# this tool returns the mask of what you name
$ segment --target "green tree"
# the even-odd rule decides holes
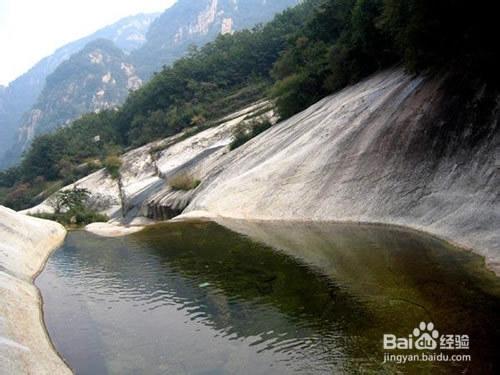
[[[56,193],[51,197],[50,202],[57,215],[63,211],[76,212],[85,210],[85,206],[91,194],[88,190],[83,188],[79,188],[75,186],[73,189],[66,190],[60,191]]]

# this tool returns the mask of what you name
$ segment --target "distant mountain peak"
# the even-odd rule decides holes
[[[110,40],[119,48],[128,53],[140,47],[146,40],[146,34],[151,24],[161,13],[153,13],[151,14],[141,13],[136,15],[126,17],[114,24],[101,29],[98,33],[100,34],[100,38]]]
[[[271,20],[276,13],[296,4],[301,0],[179,0],[161,14],[143,14],[127,17],[89,36],[60,48],[52,55],[43,60],[12,84],[0,98],[0,149],[12,149],[2,162],[3,167],[11,165],[18,160],[22,152],[36,135],[44,133],[66,124],[87,112],[94,112],[118,106],[124,101],[130,90],[136,90],[156,71],[185,55],[191,45],[201,46],[213,40],[220,34],[226,34]],[[17,130],[17,145],[14,136]]]
[[[97,39],[113,41],[115,48],[119,48],[127,54],[143,45],[146,40],[145,35],[151,23],[159,16],[158,12],[153,14],[140,14],[126,17],[111,25],[105,27],[88,36],[68,44],[58,49],[51,55],[41,60],[27,72],[12,82],[8,86],[0,90],[0,159],[4,151],[10,149],[20,136],[18,132],[21,125],[26,123],[26,119],[32,116],[28,113],[36,103],[46,84],[46,79],[52,73],[65,61],[85,47],[89,47],[88,43]],[[129,76],[130,83],[128,87],[134,89],[139,86],[140,80],[135,74],[135,69],[127,61],[124,70]],[[15,146],[17,153],[10,152],[4,160],[0,161],[0,168],[11,165],[19,156],[18,144]]]
[[[188,0],[178,0],[173,6],[168,9],[152,23],[146,35],[146,42],[138,49],[131,54],[134,62],[137,67],[142,78],[146,79],[165,65],[169,65],[186,53],[190,45],[201,46],[213,40],[220,34],[228,34],[238,30],[252,27],[259,23],[263,23],[272,19],[275,14],[299,3],[300,0],[200,0],[196,1]]]
[[[75,54],[68,60],[63,62],[47,79],[46,85],[35,106],[24,118],[23,124],[20,130],[19,141],[26,147],[36,135],[48,132],[77,118],[86,112],[98,112],[105,109],[115,108],[123,102],[128,94],[129,90],[134,90],[140,87],[142,82],[135,72],[135,68],[128,60],[128,56],[111,41],[104,39],[99,39],[89,43],[79,52]]]

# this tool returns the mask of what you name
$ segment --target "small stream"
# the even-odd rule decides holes
[[[52,341],[62,356],[78,374],[270,374],[393,373],[398,370],[407,373],[479,374],[500,373],[499,342],[500,281],[485,269],[481,258],[429,236],[397,228],[370,225],[271,223],[228,221],[223,226],[209,221],[161,224],[124,238],[102,238],[83,231],[70,232],[62,248],[55,252],[36,281],[44,299],[44,319]],[[472,360],[457,362],[423,361],[403,364],[384,363],[384,353],[421,354],[419,350],[384,350],[381,343],[384,333],[407,338],[421,321],[432,322],[440,334],[469,335],[469,349],[428,351],[424,353],[468,354]]]

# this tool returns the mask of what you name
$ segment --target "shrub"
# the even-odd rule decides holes
[[[201,181],[186,173],[182,173],[172,177],[168,182],[169,186],[174,190],[180,190],[187,191],[195,189],[201,182]]]
[[[105,215],[101,214],[93,210],[85,209],[76,212],[72,210],[62,213],[44,213],[36,214],[32,215],[32,216],[48,220],[56,221],[63,225],[68,226],[72,226],[77,227],[84,226],[91,223],[98,222],[106,222],[110,219]]]
[[[73,189],[61,191],[56,193],[50,198],[49,203],[53,207],[55,212],[52,214],[37,214],[33,216],[45,219],[56,221],[67,226],[83,226],[95,222],[105,222],[109,220],[107,216],[101,214],[87,206],[88,201],[90,197],[90,193],[88,190],[79,188],[75,186]]]
[[[264,121],[253,121],[247,124],[237,127],[233,133],[233,140],[230,145],[230,150],[234,150],[247,142],[251,139],[273,126],[269,120]]]
[[[29,183],[19,183],[13,187],[6,193],[4,198],[2,204],[15,210],[19,210],[30,206],[31,200],[32,195],[31,195],[33,188]]]
[[[93,158],[89,158],[83,161],[85,162],[81,166],[87,169],[89,173],[93,172],[101,168],[102,166],[101,160]]]
[[[118,179],[120,176],[120,169],[122,165],[122,161],[121,160],[118,156],[112,155],[105,158],[104,163],[103,163],[106,170],[113,179]]]
[[[73,189],[60,191],[56,193],[49,199],[49,203],[54,209],[57,215],[63,211],[70,211],[77,212],[83,210],[90,196],[90,192],[86,189],[81,189],[75,186]]]

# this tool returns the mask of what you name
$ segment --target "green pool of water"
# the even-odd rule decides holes
[[[498,345],[499,341],[500,282],[485,269],[481,258],[431,237],[397,228],[332,224],[293,224],[226,221],[223,226],[210,222],[174,223],[155,226],[132,236],[116,239],[101,238],[85,232],[71,232],[61,249],[54,253],[36,282],[43,296],[45,324],[56,348],[78,374],[230,374],[395,373],[499,373]],[[439,334],[469,335],[469,350],[384,350],[382,343],[384,333],[407,338],[421,321],[433,323]],[[442,352],[449,355],[470,354],[471,361],[384,363],[384,354],[436,354]]]

